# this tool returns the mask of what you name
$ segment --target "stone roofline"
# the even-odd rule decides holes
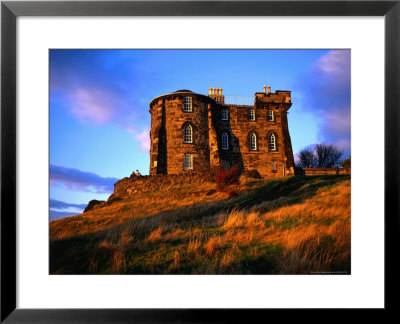
[[[251,107],[255,105],[245,105],[227,104],[218,102],[208,95],[205,95],[193,92],[189,90],[185,91],[179,90],[174,92],[166,94],[161,95],[156,97],[151,100],[149,106],[151,107],[154,102],[162,98],[170,96],[183,95],[193,95],[202,97],[208,100],[220,105],[230,106],[241,107],[239,106],[246,107]],[[257,96],[261,96],[268,97],[279,95],[278,96],[283,93],[287,93],[291,94],[291,91],[287,90],[277,90],[273,93],[257,92],[253,95],[256,100]]]
[[[291,93],[291,91],[287,90],[275,90],[275,92],[274,93],[270,92],[272,93],[256,92],[255,95],[260,94],[262,94],[266,96],[283,93]]]
[[[206,95],[200,94],[190,91],[177,91],[170,93],[161,95],[156,97],[151,100],[149,106],[150,106],[150,108],[154,101],[158,100],[162,98],[170,96],[183,95],[193,95],[203,97],[211,101],[215,101],[213,99]]]
[[[242,107],[247,108],[251,107],[255,107],[255,105],[247,105],[231,104],[221,103],[217,103],[217,104],[229,107],[240,107],[238,108]]]

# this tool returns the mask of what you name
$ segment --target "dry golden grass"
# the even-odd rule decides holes
[[[98,209],[91,210],[85,213],[50,222],[50,240],[63,239],[73,236],[88,234],[104,230],[124,223],[133,218],[144,218],[164,211],[173,210],[181,207],[195,205],[200,203],[217,201],[226,199],[227,194],[215,191],[215,183],[211,182],[205,182],[200,184],[193,183],[189,184],[171,184],[158,191],[140,193],[129,199],[121,202],[116,202]],[[244,185],[242,190],[245,190]]]
[[[181,257],[180,252],[176,250],[174,253],[173,258],[173,263],[174,267],[178,267],[180,263],[181,259]]]
[[[318,190],[315,196],[299,204],[282,207],[267,213],[258,213],[254,211],[258,205],[250,211],[233,210],[226,218],[221,227],[229,230],[221,238],[222,244],[227,245],[234,243],[244,246],[249,246],[255,241],[267,244],[277,244],[283,248],[279,260],[280,271],[284,273],[296,273],[329,271],[333,263],[342,264],[348,263],[350,258],[350,234],[351,230],[350,219],[350,182],[346,181],[329,190],[324,189]],[[248,230],[252,228],[256,230]]]
[[[199,251],[202,241],[200,237],[195,237],[191,239],[190,239],[189,243],[187,247],[187,252],[191,255],[197,255],[197,254]]]
[[[217,252],[218,254],[218,248],[221,243],[219,242],[221,241],[220,237],[213,236],[204,244],[204,248],[206,255],[211,256],[216,254]]]
[[[241,228],[251,228],[264,227],[264,224],[261,218],[259,213],[253,211],[249,212],[245,212],[236,208],[236,209],[232,210],[228,215],[225,215],[225,219],[221,227],[224,229]]]
[[[229,265],[233,262],[234,259],[231,253],[227,253],[223,255],[220,262],[221,266],[225,267]]]
[[[121,268],[124,268],[125,266],[125,253],[124,255],[123,251],[117,250],[115,252],[114,250],[113,257],[111,267],[111,273],[113,273],[117,274],[121,272]]]
[[[181,202],[182,208],[170,213],[148,217],[132,217],[123,224],[108,229],[88,256],[86,268],[88,273],[278,273],[291,274],[337,272],[350,273],[351,221],[351,196],[350,179],[341,177],[311,177],[306,179],[298,178],[279,180],[273,183],[259,182],[249,184],[255,188],[263,183],[270,187],[253,198],[242,183],[243,193],[231,201],[236,202],[237,207],[222,209],[226,206],[217,201],[199,205],[185,206],[190,201],[183,196]],[[218,207],[222,207],[218,213],[213,210]],[[166,201],[170,193],[164,193]],[[106,211],[97,210],[97,215]],[[199,186],[208,188],[206,183]],[[204,194],[203,198],[213,196]]]
[[[151,232],[149,236],[146,241],[149,242],[155,242],[161,240],[162,235],[162,231],[163,231],[162,227],[158,227],[158,228]]]

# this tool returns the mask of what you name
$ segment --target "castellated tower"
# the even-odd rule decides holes
[[[177,174],[189,172],[208,172],[213,169],[222,167],[226,169],[236,165],[243,171],[256,169],[263,177],[280,177],[294,174],[294,162],[291,141],[288,128],[287,113],[292,104],[290,91],[277,91],[271,94],[270,87],[264,87],[264,91],[255,93],[254,105],[247,105],[225,104],[225,98],[221,88],[210,88],[208,97],[188,90],[180,90],[154,98],[150,103],[151,123],[150,174]]]

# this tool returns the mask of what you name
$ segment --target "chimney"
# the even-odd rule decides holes
[[[268,94],[272,93],[271,92],[271,87],[269,85],[268,90]]]
[[[222,95],[223,90],[222,88],[218,88],[212,87],[213,88],[209,88],[209,97],[211,97],[213,99],[218,103],[224,103],[224,98],[223,93]]]
[[[264,93],[266,93],[266,85],[264,85],[263,88]]]

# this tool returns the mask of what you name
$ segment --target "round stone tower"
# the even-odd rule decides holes
[[[174,92],[156,97],[150,102],[151,124],[150,139],[151,137],[150,158],[150,175],[161,174],[176,174],[188,172],[206,172],[210,170],[209,127],[208,111],[211,106],[213,101],[210,97],[195,93],[189,90],[179,90]]]

